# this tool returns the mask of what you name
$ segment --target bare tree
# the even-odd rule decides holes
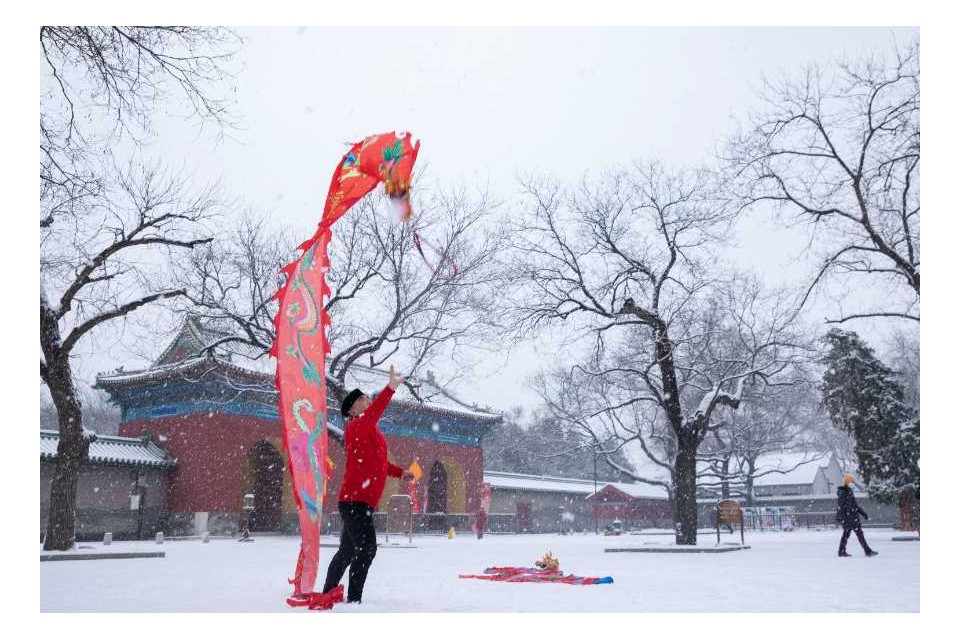
[[[216,204],[212,190],[191,194],[181,177],[165,177],[135,159],[127,163],[113,159],[127,154],[136,159],[139,145],[150,138],[153,117],[160,104],[176,110],[175,97],[201,122],[230,125],[230,100],[213,97],[212,86],[230,73],[225,65],[234,53],[225,48],[236,38],[229,30],[201,27],[44,27],[40,29],[41,71],[40,116],[40,178],[41,276],[40,309],[41,376],[56,408],[60,435],[56,469],[51,488],[50,514],[44,548],[62,550],[74,545],[76,488],[80,466],[95,435],[83,427],[81,402],[70,361],[79,342],[110,321],[128,316],[146,305],[185,293],[177,287],[163,286],[163,273],[154,268],[163,251],[190,249],[209,240],[198,225],[212,214]]]
[[[544,182],[525,185],[533,208],[515,231],[517,255],[515,314],[518,327],[534,330],[560,321],[575,325],[579,333],[593,336],[593,353],[584,365],[564,366],[554,385],[540,386],[541,396],[556,413],[602,443],[611,434],[619,449],[635,442],[660,472],[658,478],[621,469],[629,478],[666,487],[674,505],[678,544],[696,544],[696,456],[704,437],[718,426],[714,418],[721,406],[739,407],[744,381],[774,378],[792,363],[787,328],[794,315],[782,307],[766,307],[755,286],[723,275],[716,255],[731,215],[715,195],[712,175],[705,171],[668,171],[656,163],[610,174],[571,193]],[[728,348],[727,339],[735,340],[737,348]]]
[[[114,436],[118,435],[121,416],[119,408],[111,402],[103,391],[91,388],[79,388],[83,410],[83,423],[85,428],[99,435],[109,435]],[[57,411],[48,394],[44,393],[41,397],[40,404],[40,430],[59,430]]]
[[[51,225],[57,216],[69,214],[83,200],[97,197],[105,185],[97,159],[123,137],[139,143],[151,137],[152,116],[162,102],[170,109],[174,98],[182,98],[182,116],[195,116],[198,123],[213,123],[221,129],[234,123],[231,99],[215,96],[210,89],[230,74],[230,64],[239,40],[233,32],[223,28],[170,26],[150,27],[115,27],[45,26],[40,28],[41,77],[40,134],[41,226]]]
[[[892,332],[885,346],[887,354],[885,359],[898,378],[904,390],[904,399],[907,404],[919,412],[920,404],[920,339],[918,331],[902,329]]]
[[[864,317],[896,317],[919,321],[920,271],[919,216],[920,123],[919,76],[919,43],[915,41],[897,51],[892,63],[878,57],[824,68],[810,67],[801,78],[765,84],[762,94],[764,106],[753,115],[748,129],[730,142],[725,158],[735,175],[731,183],[746,207],[769,202],[811,226],[811,244],[821,261],[802,302],[831,275],[850,277],[849,283],[887,284],[901,295],[887,297],[880,307],[853,312],[840,308],[838,316],[827,321],[838,323]]]
[[[40,342],[41,350],[40,375],[49,390],[58,415],[59,439],[56,470],[51,487],[51,506],[44,548],[62,550],[73,546],[76,485],[80,468],[95,433],[83,428],[81,396],[76,388],[70,360],[79,342],[106,323],[123,318],[152,303],[184,295],[184,289],[164,285],[164,266],[157,263],[163,252],[187,251],[211,240],[203,235],[203,224],[214,212],[218,202],[210,190],[189,194],[178,177],[162,177],[155,170],[127,167],[115,173],[115,184],[104,182],[105,187],[94,206],[80,216],[43,228],[41,241]]]
[[[346,395],[345,381],[350,368],[359,363],[373,368],[397,358],[413,395],[420,398],[418,378],[439,355],[450,356],[463,365],[467,348],[488,348],[499,320],[497,314],[498,253],[501,245],[496,229],[491,228],[492,205],[484,193],[473,200],[461,192],[433,194],[417,207],[418,214],[407,224],[392,223],[384,213],[382,196],[367,197],[338,223],[329,248],[331,270],[326,274],[332,291],[324,306],[332,320],[328,337],[332,348],[326,365],[329,388],[337,399]],[[273,297],[281,283],[280,268],[292,260],[296,243],[288,233],[269,233],[264,219],[246,219],[238,233],[225,234],[196,257],[185,277],[190,281],[190,311],[221,328],[225,337],[207,346],[209,350],[238,348],[254,358],[265,358],[275,338],[274,319],[278,303]],[[414,231],[424,238],[421,243],[429,263],[424,262],[412,241]],[[449,384],[457,375],[452,374],[440,384]]]
[[[492,428],[483,438],[484,460],[485,468],[507,472],[550,476],[584,478],[592,477],[598,451],[606,451],[615,465],[633,469],[632,465],[622,450],[618,453],[613,453],[617,443],[607,441],[595,443],[592,435],[585,436],[583,430],[559,417],[552,411],[542,408],[535,410],[521,426],[522,409],[518,407],[506,414],[503,420]],[[597,469],[596,479],[603,482],[618,482],[624,479],[620,471],[611,464]]]
[[[744,407],[735,414],[729,415],[724,425],[713,434],[700,458],[704,465],[699,477],[700,487],[721,486],[720,498],[731,497],[730,485],[736,486],[748,505],[753,504],[755,480],[767,476],[788,473],[811,461],[823,456],[828,449],[820,441],[819,429],[829,426],[817,418],[820,410],[817,386],[802,367],[795,367],[794,381],[778,385],[751,384],[744,389]],[[809,453],[800,460],[777,468],[761,468],[760,463],[765,455],[792,451]]]

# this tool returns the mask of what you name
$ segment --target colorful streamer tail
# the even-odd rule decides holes
[[[281,303],[275,319],[276,337],[270,353],[277,361],[276,382],[279,393],[279,411],[283,426],[283,441],[301,528],[301,545],[294,576],[290,581],[294,590],[293,602],[321,602],[322,598],[311,598],[317,576],[321,519],[330,471],[327,450],[327,428],[328,418],[326,372],[326,359],[331,349],[326,336],[330,321],[324,303],[331,293],[324,276],[329,268],[328,248],[333,224],[358,201],[382,182],[388,195],[406,202],[406,218],[410,217],[409,194],[413,168],[419,148],[409,134],[386,133],[370,136],[350,147],[333,174],[318,229],[314,235],[299,246],[301,256],[281,271],[287,279],[275,296]]]

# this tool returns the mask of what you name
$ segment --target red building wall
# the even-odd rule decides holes
[[[178,460],[177,467],[171,472],[168,493],[168,510],[172,512],[240,512],[242,507],[243,475],[246,458],[255,443],[261,440],[279,441],[281,431],[276,421],[243,416],[227,415],[214,413],[138,420],[120,424],[120,436],[137,437],[144,431],[151,432],[160,445]]]
[[[212,512],[240,513],[243,493],[251,490],[248,456],[257,442],[265,440],[275,447],[286,463],[279,421],[228,414],[200,414],[129,421],[120,425],[119,436],[137,437],[147,430],[179,462],[169,477],[167,509],[175,513]],[[448,513],[472,513],[478,509],[483,475],[483,456],[480,448],[398,436],[386,435],[391,462],[406,468],[416,459],[424,471],[423,485],[435,461],[440,461],[446,469],[448,480]],[[328,454],[334,465],[333,474],[328,484],[324,512],[336,511],[336,503],[345,464],[343,447],[330,438]],[[288,474],[284,468],[283,513],[296,513]],[[407,493],[400,481],[390,478],[380,504],[381,511],[393,493]]]

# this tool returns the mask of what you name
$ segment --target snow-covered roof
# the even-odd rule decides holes
[[[276,393],[274,373],[253,371],[211,355],[191,357],[181,361],[142,370],[98,375],[96,387],[104,388],[134,385],[169,379],[186,375],[195,376],[211,368],[217,368],[239,380],[261,386],[257,391]],[[500,420],[501,415],[493,410],[469,405],[431,382],[411,379],[411,384],[418,385],[418,391],[424,402],[418,401],[406,386],[399,387],[392,402],[410,407],[450,413],[486,421]],[[371,394],[375,394],[387,384],[390,375],[386,372],[355,364],[345,380],[347,388],[358,387]]]
[[[819,469],[829,465],[831,457],[829,453],[817,452],[800,452],[786,451],[761,455],[755,463],[754,486],[766,487],[813,484]],[[700,482],[706,486],[718,486],[720,481],[719,474],[713,472],[706,461],[698,461],[697,470]],[[737,473],[738,461],[732,460],[730,485],[743,486],[743,480]]]
[[[193,314],[187,314],[177,334],[167,347],[155,361],[152,365],[157,366],[174,363],[196,354],[208,346],[215,344],[219,341],[230,336],[227,332],[216,329],[209,321],[205,323],[201,321],[199,317]],[[230,343],[231,349],[242,345]],[[226,350],[224,345],[224,349],[216,349],[215,354]]]
[[[141,384],[147,382],[164,380],[185,375],[195,375],[212,368],[219,368],[228,373],[255,384],[258,383],[272,386],[274,380],[273,375],[267,376],[261,373],[244,368],[210,354],[201,356],[197,355],[178,361],[139,370],[125,371],[120,367],[113,373],[100,373],[97,377],[97,386],[103,384],[107,386],[123,386]]]
[[[98,435],[95,441],[90,444],[88,458],[90,462],[165,467],[175,466],[176,462],[166,451],[148,439]],[[60,434],[56,431],[40,430],[40,453],[41,459],[52,460],[56,458]]]
[[[828,465],[830,455],[823,453],[797,452],[779,452],[762,456],[757,460],[754,484],[756,486],[805,485],[812,484],[820,467]],[[782,473],[774,470],[784,471]]]
[[[601,487],[607,483],[599,481],[595,484],[592,479],[576,479],[523,474],[484,470],[484,482],[489,483],[493,489],[511,489],[529,491],[568,493],[585,495],[594,493],[594,487]]]
[[[753,500],[756,503],[771,503],[775,504],[820,501],[836,501],[837,497],[836,493],[823,493],[819,494],[804,494],[769,496],[755,496]],[[715,504],[721,498],[707,498],[697,497],[697,504]],[[854,489],[854,495],[858,498],[869,498],[869,494],[865,491]],[[746,501],[743,495],[735,495],[730,498],[735,500],[742,506],[746,506]]]
[[[204,347],[228,336],[228,332],[192,314],[188,314],[175,337],[152,366],[142,370],[98,375],[98,383],[109,385],[128,385],[169,378],[173,375],[196,372],[212,365],[222,367],[231,375],[255,384],[263,384],[267,391],[275,391],[276,360],[242,343],[227,343],[202,356],[198,355]],[[411,377],[407,381],[415,387],[419,401],[405,385],[399,388],[394,397],[395,402],[412,406],[450,412],[483,420],[498,420],[502,415],[491,408],[469,404],[438,384],[429,372],[426,379]],[[348,388],[360,388],[369,394],[374,394],[386,385],[389,379],[388,371],[355,363],[348,371],[343,384]]]
[[[659,498],[666,499],[667,495],[666,490],[662,487],[640,483],[613,483],[591,479],[554,477],[484,470],[484,482],[489,483],[493,489],[506,489],[577,494],[588,497],[600,492],[607,486],[612,486],[634,498]]]
[[[597,493],[602,492],[605,487],[610,486],[634,498],[654,498],[667,499],[667,490],[662,486],[643,483],[613,483],[607,482],[602,484]]]

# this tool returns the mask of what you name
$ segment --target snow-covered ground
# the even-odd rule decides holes
[[[107,548],[98,542],[82,543],[80,551],[166,551],[166,558],[59,561],[40,563],[40,612],[285,612],[315,615],[392,612],[399,613],[492,612],[918,612],[920,608],[920,543],[892,541],[897,532],[887,529],[867,529],[867,540],[881,555],[866,559],[853,536],[848,548],[853,558],[836,557],[839,530],[747,533],[749,549],[717,554],[607,553],[603,549],[665,542],[671,538],[630,535],[605,537],[592,534],[503,536],[491,534],[480,540],[468,534],[447,537],[414,537],[415,548],[381,547],[369,574],[362,605],[338,605],[331,613],[289,608],[284,601],[298,552],[299,538],[286,536],[260,536],[249,545],[226,539],[198,540],[115,542]],[[530,566],[549,550],[559,559],[561,571],[582,576],[612,576],[614,584],[588,585],[504,583],[458,578],[458,574],[477,574],[492,565]],[[333,549],[321,548],[321,580]],[[700,534],[700,545],[713,547],[716,537]],[[722,535],[723,542],[739,541],[739,536]]]

